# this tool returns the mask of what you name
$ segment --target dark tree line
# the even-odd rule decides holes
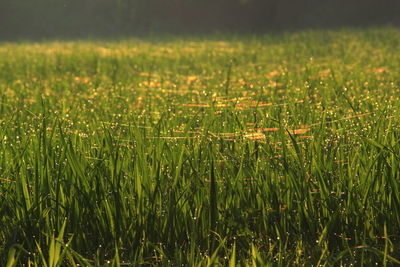
[[[107,37],[156,33],[188,33],[192,34],[218,31],[241,32],[258,32],[285,29],[377,25],[385,24],[400,25],[400,0],[0,0],[0,39],[41,38],[63,38],[92,36],[93,37]]]

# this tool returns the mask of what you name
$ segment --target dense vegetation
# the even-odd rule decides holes
[[[0,49],[0,265],[16,266],[103,265],[135,264],[204,266],[216,264],[233,266],[237,264],[258,266],[313,265],[400,265],[400,120],[400,33],[396,28],[358,31],[304,32],[256,37],[215,36],[208,39],[132,40],[100,42],[2,43]]]

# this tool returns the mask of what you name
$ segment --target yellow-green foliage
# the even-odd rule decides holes
[[[179,266],[234,265],[346,265],[399,264],[400,186],[400,32],[392,27],[364,30],[315,31],[259,36],[215,36],[205,39],[91,41],[0,44],[0,265],[36,264],[42,266],[147,264]]]

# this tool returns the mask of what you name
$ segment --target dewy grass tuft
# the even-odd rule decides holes
[[[373,28],[361,30],[310,31],[249,37],[228,37],[221,42],[215,38],[156,41],[137,40],[24,43],[0,43],[0,266],[30,265],[50,266],[71,265],[166,265],[170,266],[245,265],[259,266],[314,265],[399,265],[400,229],[400,75],[399,30],[395,28]]]

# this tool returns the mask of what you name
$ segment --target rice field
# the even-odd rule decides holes
[[[392,266],[400,264],[400,33],[397,28],[373,28],[299,32],[254,36],[227,36],[145,39],[0,43],[0,266],[278,266]]]

